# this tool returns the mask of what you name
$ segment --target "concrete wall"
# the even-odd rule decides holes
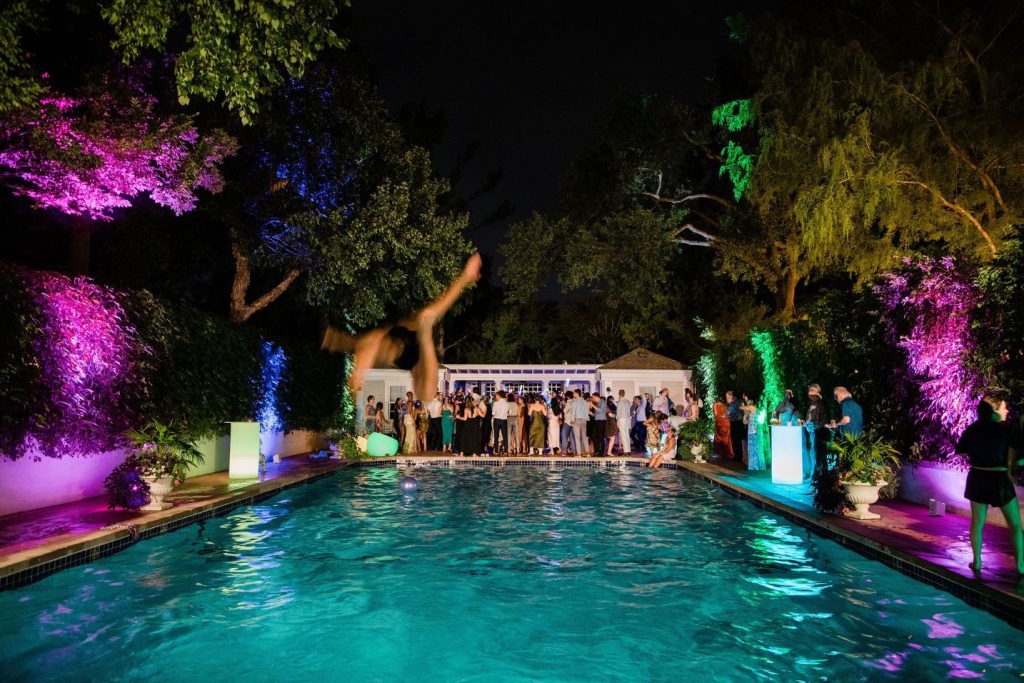
[[[0,516],[105,495],[103,481],[112,469],[124,459],[125,451],[120,449],[81,458],[58,458],[40,457],[37,461],[31,455],[12,461],[0,456]],[[295,431],[286,433],[268,433],[263,435],[262,451],[269,457],[276,453],[286,457],[323,448],[326,442],[320,433]],[[229,438],[225,436],[205,439],[196,444],[205,457],[205,463],[189,472],[191,476],[227,470]]]
[[[953,469],[937,463],[923,462],[917,465],[905,465],[902,470],[899,497],[908,501],[927,506],[930,499],[945,502],[947,506],[947,514],[957,514],[970,517],[970,503],[963,496],[967,473],[965,470]],[[1006,527],[1005,519],[999,509],[989,508],[988,522]],[[1024,500],[1024,488],[1017,486],[1018,499]]]

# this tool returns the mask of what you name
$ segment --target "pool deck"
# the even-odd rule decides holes
[[[644,460],[638,457],[589,458],[530,456],[503,458],[461,458],[439,453],[352,462],[295,456],[269,466],[261,479],[229,480],[226,471],[192,478],[166,497],[175,507],[159,512],[108,511],[105,496],[96,498],[0,517],[0,591],[25,585],[67,567],[87,563],[146,539],[268,498],[283,490],[325,477],[347,466],[501,467],[506,466],[590,467],[610,468],[643,466]],[[985,530],[984,570],[979,578],[967,566],[971,556],[967,518],[952,514],[930,517],[927,508],[902,501],[881,501],[871,507],[883,517],[864,521],[819,512],[812,507],[809,486],[772,485],[769,473],[736,469],[729,464],[675,462],[677,468],[720,488],[922,581],[934,585],[1024,630],[1024,581],[1019,581],[1010,557],[1009,535],[1005,528],[990,524]]]

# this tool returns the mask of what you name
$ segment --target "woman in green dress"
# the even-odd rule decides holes
[[[452,404],[450,400],[446,398],[443,403],[441,418],[443,452],[452,452],[454,425],[454,416],[452,408]]]
[[[546,405],[541,395],[537,394],[529,408],[530,423],[529,434],[529,439],[530,453],[532,456],[536,448],[538,456],[543,453],[545,441],[545,423]]]

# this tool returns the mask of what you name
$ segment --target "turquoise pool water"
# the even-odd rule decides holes
[[[91,565],[73,568],[22,589],[0,594],[0,670],[3,680],[162,681],[643,681],[940,680],[952,677],[1017,680],[1024,669],[1024,636],[999,620],[678,472],[516,469],[486,471],[353,469],[232,514],[153,539]],[[419,490],[412,498],[401,495],[397,481],[407,473],[419,479]]]

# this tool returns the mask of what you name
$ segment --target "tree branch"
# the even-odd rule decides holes
[[[947,146],[955,157],[959,158],[971,168],[979,177],[983,185],[989,189],[1000,208],[1005,214],[1008,210],[998,187],[990,175],[971,160],[965,150],[955,143],[938,117],[922,99],[910,91],[903,84],[896,84],[896,89],[904,94],[922,110],[933,122]]]
[[[996,254],[997,250],[995,245],[991,238],[978,220],[970,211],[956,203],[950,201],[936,189],[920,181],[912,180],[896,180],[897,184],[916,186],[923,188],[930,193],[937,199],[947,208],[959,214],[971,223],[985,241],[993,256]]]
[[[235,271],[231,294],[230,311],[230,317],[233,322],[240,323],[247,321],[253,314],[263,309],[282,295],[301,273],[300,269],[296,268],[289,271],[287,275],[273,288],[248,305],[245,300],[246,294],[251,280],[251,268],[249,258],[242,249],[237,229],[232,226],[229,230],[231,241],[231,247],[235,262]]]

